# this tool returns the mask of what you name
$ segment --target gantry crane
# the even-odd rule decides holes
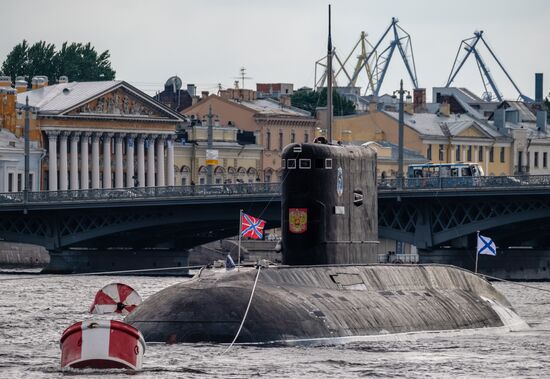
[[[523,94],[506,70],[483,36],[484,31],[475,31],[474,36],[463,40],[461,42],[445,87],[449,87],[468,58],[471,54],[475,57],[477,66],[480,73],[485,91],[481,98],[487,101],[492,101],[495,96],[499,101],[503,101],[503,97],[497,86],[495,81],[478,48],[478,44],[480,40],[517,91],[520,99],[530,104],[534,100]],[[460,58],[461,53],[465,54]]]
[[[410,35],[398,25],[398,19],[393,17],[391,23],[374,46],[367,41],[366,37],[366,33],[362,32],[359,40],[355,45],[352,51],[343,62],[335,55],[337,61],[340,67],[334,74],[335,86],[338,74],[343,73],[346,77],[347,87],[355,87],[359,76],[364,68],[367,75],[368,82],[366,86],[365,95],[370,94],[377,98],[379,93],[389,66],[391,59],[396,48],[399,52],[402,58],[414,88],[418,88],[418,83],[412,45],[412,41]],[[361,45],[361,52],[357,57],[357,61],[352,75],[349,75],[345,67],[346,64],[355,51]],[[323,74],[319,80],[315,82],[315,89],[324,86],[326,79],[326,65],[322,62],[327,58],[322,58],[316,62],[315,73],[315,77],[317,77],[317,66],[324,66]],[[391,38],[387,47],[379,53],[379,50],[388,35]]]

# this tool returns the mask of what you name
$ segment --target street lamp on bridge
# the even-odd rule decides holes
[[[400,89],[393,92],[393,98],[396,98],[396,94],[399,94],[399,118],[398,141],[398,169],[396,177],[397,179],[397,185],[399,189],[403,189],[403,182],[404,174],[403,170],[404,152],[404,101],[403,97],[406,92],[407,96],[407,100],[410,101],[411,98],[410,91],[403,89],[403,79],[400,82]]]

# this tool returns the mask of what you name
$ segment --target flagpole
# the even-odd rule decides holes
[[[479,253],[477,245],[478,245],[479,237],[479,231],[477,231],[477,236],[475,246],[476,255],[475,266],[475,272],[477,275],[478,265],[478,261]]]
[[[240,266],[240,259],[241,243],[242,225],[242,209],[240,209],[239,216],[239,228],[238,247],[238,256],[237,269],[239,272]]]

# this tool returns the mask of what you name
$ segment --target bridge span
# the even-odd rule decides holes
[[[55,262],[55,256],[77,251],[94,250],[141,251],[145,254],[182,251],[207,242],[233,236],[238,233],[239,209],[266,219],[271,229],[280,226],[280,185],[268,183],[201,186],[189,186],[11,193],[0,194],[0,238],[6,241],[30,243],[45,246]],[[414,179],[399,183],[394,180],[378,183],[379,237],[411,243],[423,250],[437,249],[442,246],[471,245],[476,231],[480,229],[497,241],[499,247],[526,245],[543,248],[550,247],[550,177],[543,176],[525,177],[481,177],[470,183],[440,180],[428,182]]]

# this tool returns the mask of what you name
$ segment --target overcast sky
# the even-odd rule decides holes
[[[182,78],[184,84],[193,83],[201,90],[215,91],[219,82],[224,87],[232,86],[242,66],[246,68],[245,88],[255,88],[255,82],[279,82],[294,83],[295,88],[314,85],[315,62],[326,54],[327,0],[147,0],[10,0],[2,2],[2,29],[0,41],[0,58],[2,62],[14,45],[26,39],[31,43],[42,40],[60,45],[64,42],[91,42],[98,51],[109,50],[117,79],[124,79],[151,94],[161,89],[167,78],[176,74]],[[475,30],[484,30],[486,39],[522,92],[534,98],[534,72],[542,72],[546,75],[544,86],[545,96],[550,90],[550,1],[542,0],[507,1],[497,0],[463,0],[459,1],[423,0],[332,0],[333,43],[339,56],[343,59],[350,53],[362,30],[367,32],[369,41],[374,45],[395,16],[399,19],[399,25],[411,35],[419,85],[426,88],[431,99],[431,87],[445,85],[461,39],[472,37]],[[393,57],[381,92],[389,92],[398,88],[400,78],[404,79],[405,86],[411,88],[411,83],[397,51]],[[469,88],[479,95],[483,92],[483,86],[474,61],[471,56],[453,84]],[[485,50],[480,50],[505,98],[516,99],[517,93]],[[363,76],[357,84],[365,86],[366,80]]]

